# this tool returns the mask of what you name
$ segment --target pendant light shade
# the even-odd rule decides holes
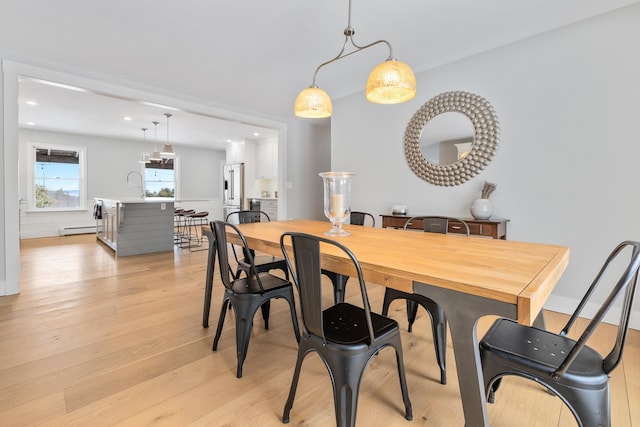
[[[160,154],[163,155],[173,155],[175,154],[172,144],[164,144],[162,150]]]
[[[389,59],[375,67],[369,76],[366,87],[366,99],[371,102],[381,104],[393,104],[405,102],[414,98],[416,94],[416,78],[411,68],[406,64],[400,61],[393,59]]]
[[[297,96],[294,108],[294,114],[299,117],[306,118],[326,118],[332,116],[332,103],[330,98],[326,92],[316,86],[305,89]]]
[[[151,162],[148,153],[141,153],[138,163],[143,164],[147,164]]]
[[[150,163],[149,154],[142,152],[140,158],[138,162],[142,164]],[[143,132],[143,138],[146,145],[146,130],[147,132],[148,128],[141,128],[141,129]]]
[[[156,121],[153,122],[155,128],[155,132],[154,149],[149,158],[152,161],[161,161],[162,159],[161,155],[158,151],[156,147],[157,139],[157,125],[160,123]]]
[[[416,80],[412,69],[406,64],[397,60],[393,56],[393,51],[389,42],[385,40],[379,40],[363,46],[357,45],[353,39],[355,31],[351,25],[351,0],[349,0],[348,24],[343,33],[345,37],[342,48],[337,56],[319,65],[314,73],[311,86],[301,92],[296,99],[294,106],[294,114],[299,117],[310,118],[324,118],[332,116],[332,109],[331,100],[326,92],[316,86],[316,76],[321,68],[338,60],[379,44],[386,44],[389,49],[389,55],[386,61],[378,65],[371,73],[367,82],[365,94],[367,100],[374,103],[385,104],[392,104],[405,102],[414,98],[416,94]],[[347,51],[346,48],[349,43],[355,50]]]
[[[167,138],[167,142],[163,145],[162,150],[160,154],[163,155],[174,155],[175,153],[171,143],[169,143],[169,119],[172,115],[168,113],[164,114],[167,119],[167,132],[166,136]]]

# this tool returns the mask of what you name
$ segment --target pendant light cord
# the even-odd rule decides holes
[[[314,73],[311,87],[317,87],[316,82],[316,77],[320,69],[329,64],[373,46],[383,43],[386,44],[389,49],[389,55],[387,60],[393,60],[393,50],[391,44],[387,41],[382,39],[363,46],[359,46],[354,42],[353,37],[355,31],[351,24],[351,20],[352,0],[349,0],[348,13],[348,21],[347,26],[344,31],[345,40],[341,49],[337,56],[319,65],[316,69]],[[355,50],[344,54],[348,42],[357,49]]]

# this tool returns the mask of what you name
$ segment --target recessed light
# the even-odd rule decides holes
[[[126,121],[131,121],[132,119],[131,117],[127,116],[125,116],[124,119]]]
[[[36,101],[27,101],[26,104],[32,106],[36,106],[38,105]]]
[[[32,122],[30,121],[26,123],[28,126],[34,126],[35,124],[35,122]]]
[[[253,135],[253,136],[257,136],[256,137],[260,135],[258,132],[254,132]]]

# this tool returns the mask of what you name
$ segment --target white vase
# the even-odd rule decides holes
[[[472,215],[475,219],[481,220],[485,220],[490,218],[493,212],[493,205],[490,199],[486,199],[478,198],[473,201],[470,207],[470,211]]]

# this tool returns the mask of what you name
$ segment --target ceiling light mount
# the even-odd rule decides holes
[[[365,93],[367,100],[374,103],[387,104],[394,104],[408,101],[414,98],[416,93],[416,80],[412,69],[406,64],[394,58],[391,44],[387,41],[382,39],[363,46],[357,45],[353,39],[355,31],[351,24],[351,0],[349,0],[348,24],[344,31],[345,38],[342,48],[337,56],[319,65],[315,70],[311,86],[301,92],[296,99],[294,106],[294,112],[296,116],[306,118],[324,118],[332,116],[332,107],[331,100],[327,93],[316,85],[317,74],[321,68],[338,60],[379,44],[386,44],[389,49],[389,55],[386,60],[374,68],[368,79]],[[348,42],[356,49],[345,53]]]

